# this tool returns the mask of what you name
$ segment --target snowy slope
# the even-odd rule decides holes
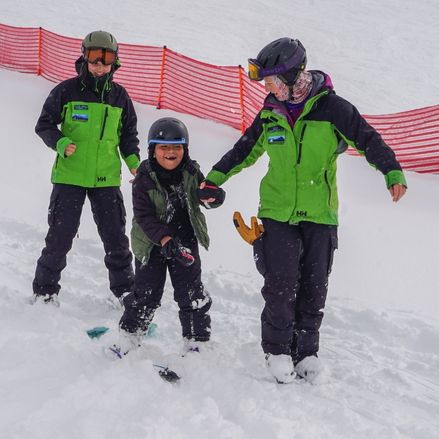
[[[321,357],[331,371],[327,383],[315,387],[305,383],[277,387],[267,376],[259,343],[259,315],[263,305],[259,291],[263,281],[252,265],[250,247],[238,238],[230,220],[234,210],[241,210],[246,219],[257,211],[257,185],[266,167],[264,160],[226,183],[226,206],[207,213],[212,239],[212,250],[203,253],[204,281],[213,298],[212,317],[212,349],[200,358],[190,358],[181,365],[185,377],[177,387],[163,382],[152,369],[152,361],[180,351],[180,331],[171,286],[167,286],[162,308],[157,313],[158,334],[148,340],[146,347],[120,362],[110,362],[102,353],[102,346],[115,335],[120,312],[108,305],[107,274],[102,263],[103,251],[86,204],[80,229],[62,278],[61,309],[27,306],[35,264],[44,241],[50,187],[49,176],[53,155],[32,132],[43,102],[53,85],[40,78],[0,70],[1,118],[0,231],[0,437],[26,439],[55,437],[66,438],[269,438],[435,438],[439,430],[439,320],[437,288],[437,272],[439,176],[408,175],[409,193],[398,205],[391,202],[382,177],[359,158],[343,156],[339,161],[340,217],[339,242],[321,336]],[[310,67],[330,70],[339,93],[357,103],[363,113],[394,111],[437,103],[437,26],[438,10],[435,2],[422,0],[422,8],[409,2],[382,2],[304,1],[297,5],[285,0],[268,7],[266,2],[185,2],[193,6],[184,9],[178,1],[132,2],[122,8],[122,2],[33,2],[31,11],[26,2],[3,0],[0,9],[3,22],[18,25],[43,26],[56,32],[78,36],[100,27],[114,31],[120,41],[169,46],[193,57],[219,64],[242,63],[268,41],[295,29],[310,51]],[[191,154],[206,172],[221,154],[234,143],[239,133],[225,126],[179,114],[191,131]],[[150,122],[171,113],[136,104],[143,149]],[[83,331],[99,324],[113,328],[107,338],[92,343]],[[131,205],[127,172],[123,186],[128,212]],[[223,32],[232,20],[237,31],[230,35]],[[269,15],[277,28],[261,26]],[[377,54],[391,66],[373,62]]]

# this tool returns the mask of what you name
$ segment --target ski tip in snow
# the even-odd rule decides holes
[[[121,359],[128,353],[122,351],[120,347],[116,345],[109,346],[111,347],[106,348],[106,352],[107,351],[109,355],[113,355],[118,358]]]
[[[101,327],[95,327],[88,330],[86,332],[89,337],[89,338],[93,339],[94,338],[99,338],[109,330],[109,328],[104,326],[99,326]]]
[[[174,383],[179,381],[180,380],[180,376],[174,371],[170,369],[166,366],[159,365],[157,364],[153,364],[154,368],[158,369],[159,376],[164,380],[168,382]]]
[[[90,339],[97,339],[99,338],[110,330],[111,329],[105,326],[98,326],[85,331]],[[151,323],[149,326],[147,333],[146,332],[145,337],[154,337],[156,336],[157,326],[155,323]]]

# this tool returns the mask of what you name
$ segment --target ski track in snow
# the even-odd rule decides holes
[[[266,371],[259,343],[259,314],[263,304],[255,278],[225,271],[205,272],[204,281],[214,300],[212,311],[212,343],[206,352],[181,359],[177,355],[181,347],[177,309],[168,283],[162,307],[156,313],[157,334],[146,341],[145,346],[120,361],[110,361],[102,352],[116,334],[120,310],[113,309],[108,302],[107,282],[99,241],[76,239],[65,274],[60,308],[27,304],[35,256],[45,235],[31,226],[1,218],[0,223],[1,279],[12,279],[16,282],[0,283],[1,301],[0,319],[6,331],[0,331],[2,408],[1,414],[4,437],[46,438],[63,432],[63,438],[171,437],[175,438],[200,437],[241,438],[290,437],[292,431],[295,438],[382,437],[433,438],[439,427],[435,414],[439,409],[439,365],[438,328],[408,312],[365,309],[345,300],[329,299],[322,331],[321,357],[331,371],[326,383],[314,386],[302,381],[282,386],[273,383]],[[174,385],[162,381],[152,367],[152,362],[170,357],[182,371],[183,379]],[[109,326],[111,331],[98,340],[90,341],[84,331],[94,326]]]

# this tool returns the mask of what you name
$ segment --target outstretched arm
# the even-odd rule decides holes
[[[241,170],[254,164],[264,152],[261,139],[263,135],[263,128],[264,120],[260,118],[260,114],[257,115],[252,124],[235,144],[233,148],[226,153],[213,167],[206,177],[206,179],[219,187],[232,176],[240,172]]]
[[[381,171],[385,178],[386,185],[392,196],[393,201],[398,201],[404,196],[407,186],[405,176],[393,150],[386,144],[379,133],[371,126],[367,122],[354,106],[344,99],[334,95],[332,95],[328,103],[329,109],[332,116],[332,122],[338,132],[346,143],[355,148],[360,154],[364,155],[367,160],[372,166]]]

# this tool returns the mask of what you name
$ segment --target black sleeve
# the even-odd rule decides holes
[[[197,178],[198,184],[199,185],[205,180],[205,176],[204,175],[201,171],[202,170],[198,170],[196,176],[197,174]]]
[[[251,157],[255,147],[263,131],[263,126],[264,120],[260,118],[260,112],[255,118],[250,126],[246,129],[244,133],[231,149],[213,166],[213,169],[222,173],[226,174],[235,169],[242,169],[246,161],[250,164],[254,163],[261,153],[257,152],[254,159]]]
[[[401,170],[401,166],[397,160],[394,152],[383,140],[380,134],[371,126],[367,122],[361,115],[355,106],[342,98],[332,94],[331,100],[333,108],[332,113],[334,118],[333,123],[336,128],[343,137],[349,142],[362,154],[364,154],[368,162],[374,166],[385,175],[391,171],[396,170]]]
[[[148,187],[145,175],[137,174],[133,183],[132,195],[134,218],[148,238],[155,244],[160,245],[160,241],[165,235],[173,236],[171,229],[166,223],[164,223],[157,218],[155,207],[150,198],[147,191]]]
[[[44,142],[47,146],[55,150],[58,141],[64,136],[58,127],[61,123],[63,118],[63,108],[65,100],[64,94],[65,88],[62,83],[53,89],[47,98],[43,106],[41,114],[36,124],[35,131],[37,134]]]
[[[139,141],[138,137],[137,124],[137,118],[133,103],[131,99],[125,89],[123,89],[123,93],[125,93],[124,105],[123,109],[122,120],[122,126],[121,131],[119,148],[123,156],[127,157],[134,154],[140,159]]]

